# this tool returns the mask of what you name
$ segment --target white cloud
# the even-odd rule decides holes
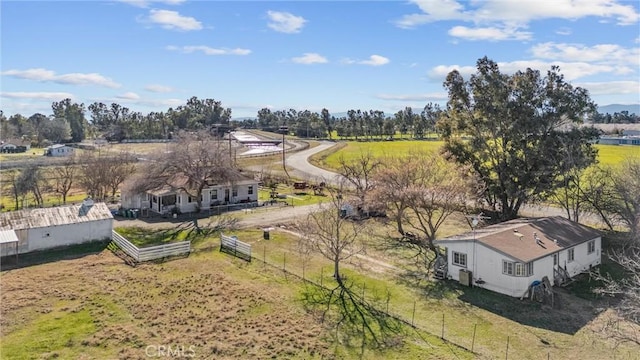
[[[319,54],[315,53],[304,53],[303,56],[299,57],[295,57],[290,60],[294,62],[294,63],[305,64],[327,63],[329,61],[325,57]]]
[[[548,42],[535,45],[530,49],[534,57],[545,59],[571,61],[598,62],[599,63],[612,63],[626,65],[638,66],[640,62],[640,48],[625,48],[616,44],[599,44],[592,46],[588,46],[581,44],[572,44]]]
[[[556,34],[560,35],[567,36],[572,34],[572,30],[570,28],[564,27],[562,27],[556,30]]]
[[[173,30],[187,31],[200,30],[204,27],[201,22],[192,17],[180,15],[177,11],[165,10],[151,9],[148,18],[144,19],[145,20],[152,23],[157,24],[166,29]]]
[[[249,55],[252,51],[248,49],[237,48],[233,49],[223,48],[213,48],[208,46],[202,45],[191,45],[189,46],[184,46],[180,47],[174,46],[167,46],[166,49],[172,51],[179,51],[185,53],[203,52],[206,55]]]
[[[582,87],[589,90],[590,95],[601,95],[624,94],[640,94],[640,81],[610,81],[608,82],[587,82],[577,83],[574,85]]]
[[[499,41],[510,40],[530,40],[532,36],[532,32],[526,32],[520,31],[516,28],[483,27],[471,28],[463,26],[455,26],[448,31],[448,34],[453,37],[461,38],[472,41],[479,40]]]
[[[387,58],[376,54],[370,56],[368,60],[364,60],[359,62],[359,64],[374,66],[379,66],[384,65],[389,63],[391,61]]]
[[[343,58],[340,62],[344,64],[357,64],[373,66],[379,66],[384,65],[389,63],[391,61],[387,58],[379,55],[373,55],[368,58],[370,59],[364,60],[356,60],[348,58]]]
[[[139,100],[140,98],[141,97],[137,94],[133,92],[126,92],[126,93],[119,95],[116,96],[117,99],[128,100]]]
[[[618,74],[624,74],[634,71],[630,68],[603,64],[591,64],[584,62],[568,62],[556,61],[550,62],[539,60],[520,60],[522,61],[504,62],[497,62],[501,72],[512,74],[520,70],[524,71],[528,68],[539,70],[543,75],[554,65],[560,66],[560,71],[565,77],[569,81],[584,77],[603,73]],[[476,66],[439,65],[432,68],[428,73],[428,77],[435,81],[444,81],[448,73],[456,68],[464,78],[468,79],[470,75],[476,72]]]
[[[449,30],[450,35],[475,40],[526,40],[532,38],[530,33],[517,30],[525,27],[532,21],[546,19],[559,19],[574,20],[586,17],[597,17],[604,20],[615,19],[618,25],[636,25],[640,19],[640,14],[634,6],[615,0],[560,0],[548,1],[542,4],[537,0],[506,1],[502,0],[466,1],[444,0],[412,0],[411,2],[418,6],[420,13],[407,14],[395,21],[396,26],[403,28],[413,28],[423,24],[441,21],[451,21],[470,22],[476,24],[475,28],[457,26]]]
[[[67,98],[74,99],[74,97],[72,94],[64,92],[1,92],[0,97],[14,99],[40,100],[57,101],[62,100]]]
[[[119,2],[125,3],[136,7],[145,8],[149,7],[152,3],[159,3],[169,5],[178,5],[185,2],[185,0],[119,0]]]
[[[1,73],[3,75],[21,79],[31,80],[41,82],[51,82],[60,84],[83,85],[93,85],[102,86],[110,88],[117,88],[121,85],[98,73],[71,73],[58,75],[53,71],[41,68],[33,68],[35,69],[19,70],[8,70]]]
[[[144,89],[150,92],[161,93],[166,93],[174,91],[172,87],[156,84],[152,84],[145,86],[145,88]]]
[[[299,33],[307,20],[300,16],[297,16],[287,12],[282,12],[268,10],[267,15],[270,21],[268,24],[268,27],[278,32],[287,33]]]
[[[428,93],[424,94],[379,94],[374,97],[382,100],[397,101],[439,101],[447,99],[447,93]]]

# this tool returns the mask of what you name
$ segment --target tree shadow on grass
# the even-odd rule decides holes
[[[343,283],[331,289],[310,284],[306,285],[301,298],[303,305],[308,311],[316,316],[331,329],[331,333],[334,343],[339,344],[352,351],[359,352],[361,357],[366,351],[382,350],[403,345],[404,327],[402,322],[388,314],[384,310],[383,299],[366,300],[354,292],[349,284]]]
[[[61,247],[21,254],[16,259],[16,255],[5,256],[0,259],[0,271],[4,271],[22,268],[37,265],[63,260],[78,259],[90,255],[99,253],[105,250],[110,241],[97,241],[81,244]]]

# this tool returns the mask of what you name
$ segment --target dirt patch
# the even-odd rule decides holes
[[[146,358],[145,350],[148,346],[169,345],[176,347],[193,348],[197,358],[284,358],[305,354],[326,357],[328,345],[321,339],[323,328],[300,308],[292,307],[294,294],[264,280],[255,282],[256,273],[245,281],[226,274],[237,270],[233,264],[216,254],[215,263],[205,255],[159,264],[145,264],[132,269],[108,251],[78,259],[58,262],[2,273],[2,316],[0,323],[3,338],[18,329],[28,328],[31,322],[40,315],[55,310],[63,313],[89,309],[97,330],[94,334],[88,334],[77,346],[79,354],[86,348],[108,349],[119,358]]]

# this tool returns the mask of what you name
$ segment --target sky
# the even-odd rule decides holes
[[[190,97],[211,98],[232,109],[233,118],[254,117],[261,108],[340,112],[352,109],[381,110],[390,116],[407,105],[420,110],[429,102],[445,104],[447,95],[442,84],[448,72],[457,68],[467,80],[475,70],[476,60],[485,56],[497,62],[505,74],[530,68],[545,72],[557,64],[569,83],[586,88],[597,105],[640,103],[640,2],[615,0],[511,0],[321,1],[199,1],[168,0],[78,1],[4,1],[0,2],[0,107],[6,116],[18,113],[29,116],[37,112],[51,114],[51,102],[69,98],[86,106],[94,102],[117,103],[139,112],[163,111],[184,104]]]

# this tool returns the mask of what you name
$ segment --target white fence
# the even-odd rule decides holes
[[[143,248],[139,248],[130,242],[125,238],[114,230],[112,233],[112,241],[117,244],[120,248],[137,262],[143,262],[163,258],[181,255],[190,253],[191,247],[190,241],[185,241]]]
[[[235,237],[225,235],[221,233],[221,240],[220,251],[230,254],[243,259],[250,262],[252,257],[251,252],[251,245],[240,241]]]

